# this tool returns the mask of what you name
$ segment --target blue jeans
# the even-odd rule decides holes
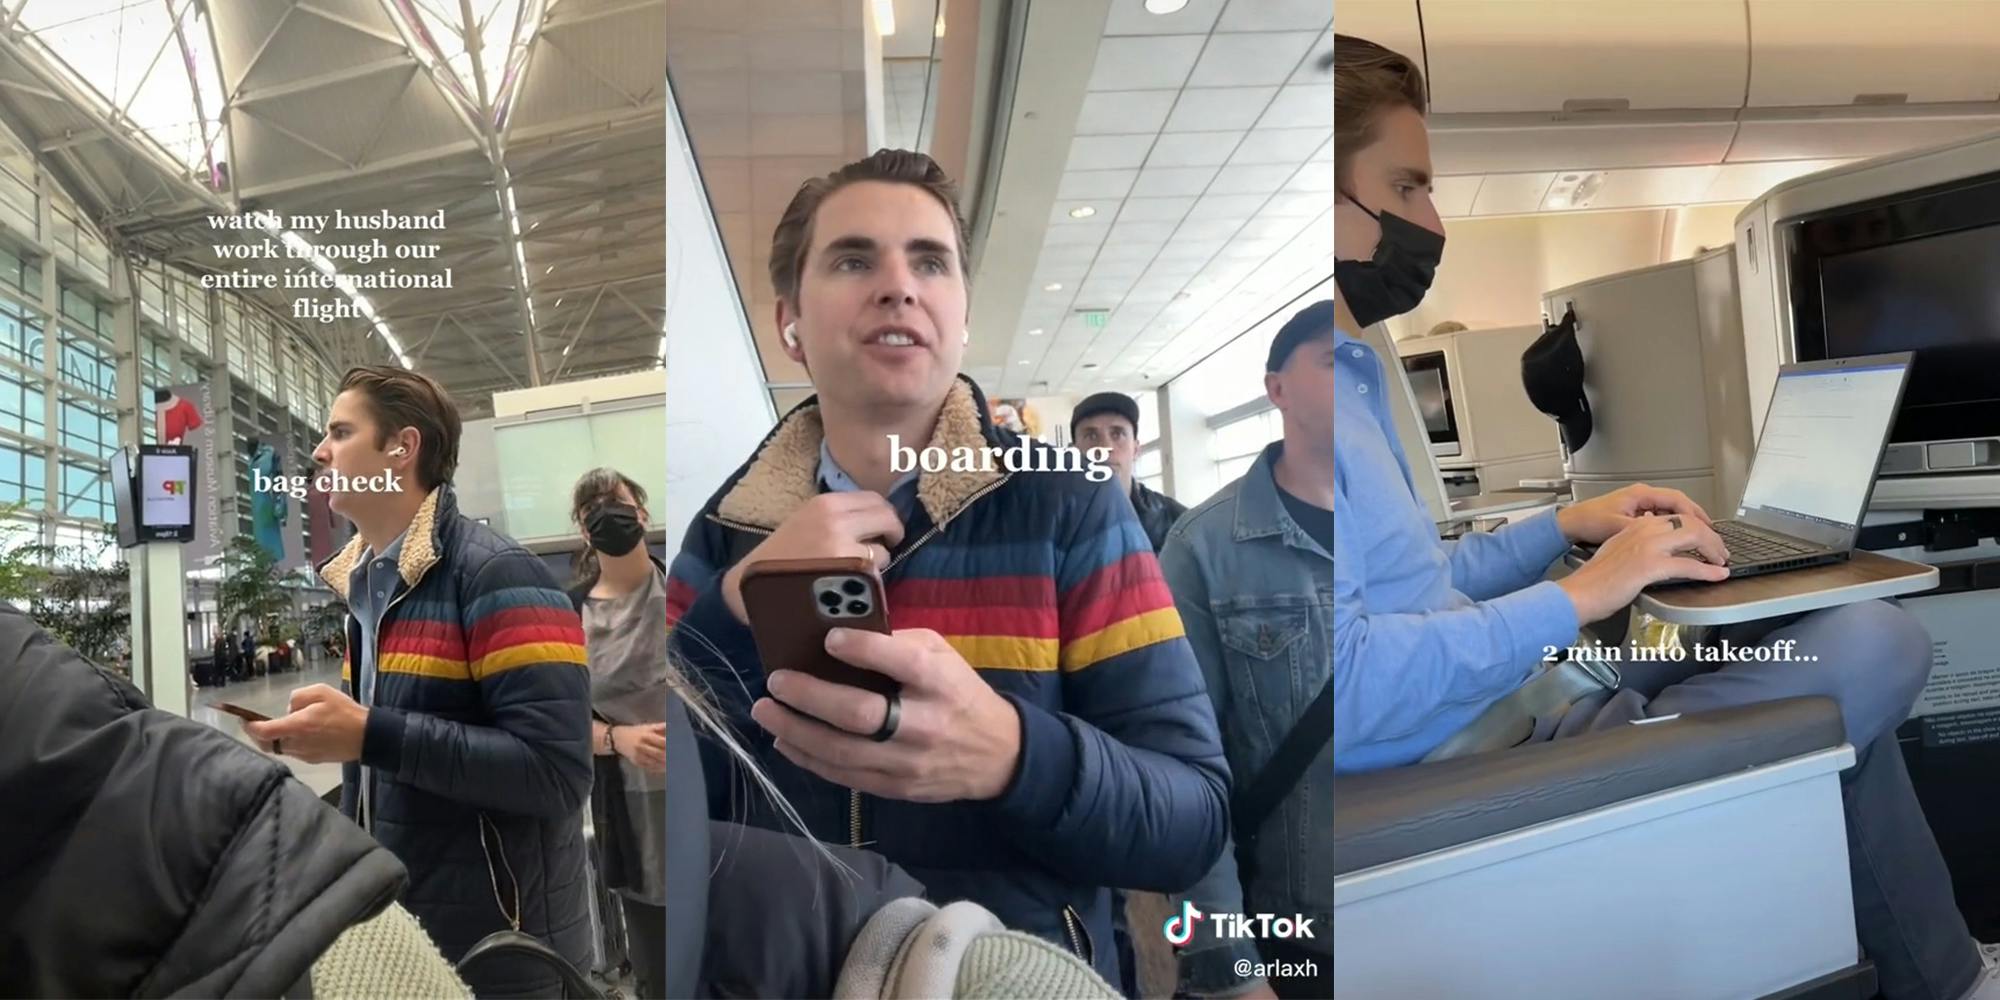
[[[1734,647],[1795,641],[1790,661],[1620,663],[1626,684],[1605,702],[1573,708],[1554,733],[1556,737],[1619,726],[1641,718],[1698,712],[1792,697],[1819,695],[1833,698],[1842,711],[1849,742],[1857,748],[1857,763],[1841,775],[1858,939],[1877,969],[1882,996],[1888,1000],[1959,1000],[1980,973],[1981,963],[1965,920],[1955,904],[1949,875],[1910,782],[1894,732],[1907,717],[1928,676],[1932,660],[1931,637],[1914,617],[1893,604],[1877,601],[1848,605],[1790,618],[1722,627],[1716,637]]]

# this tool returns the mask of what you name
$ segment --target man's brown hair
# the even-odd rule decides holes
[[[432,378],[409,369],[392,366],[363,366],[350,369],[340,382],[339,391],[359,390],[377,426],[376,448],[385,448],[391,435],[405,427],[415,428],[420,435],[417,473],[420,485],[427,492],[451,480],[456,468],[463,424],[457,407],[446,390]]]
[[[1365,39],[1336,34],[1333,64],[1335,91],[1335,155],[1337,183],[1349,185],[1351,154],[1374,142],[1381,117],[1399,107],[1408,107],[1423,115],[1427,112],[1426,87],[1421,67],[1406,57]]]
[[[802,274],[812,242],[813,220],[820,205],[834,192],[856,182],[873,181],[910,184],[926,190],[942,204],[953,223],[960,275],[969,283],[965,226],[958,209],[958,186],[929,155],[906,150],[883,149],[864,159],[849,164],[829,174],[806,181],[792,199],[774,231],[768,265],[773,286],[781,300],[797,305]]]

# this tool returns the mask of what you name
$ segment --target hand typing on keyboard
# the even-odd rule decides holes
[[[1604,495],[1565,506],[1558,511],[1557,524],[1567,540],[1583,545],[1599,545],[1631,525],[1636,519],[1648,516],[1679,516],[1686,520],[1708,523],[1710,519],[1706,512],[1687,495],[1678,490],[1635,484]]]
[[[1624,608],[1648,585],[1670,581],[1716,582],[1727,578],[1730,550],[1707,521],[1679,515],[1634,516],[1624,529],[1611,536],[1574,572],[1558,582],[1575,605],[1580,623],[1599,622]]]

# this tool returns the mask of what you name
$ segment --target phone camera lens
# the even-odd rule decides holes
[[[822,604],[829,608],[837,608],[841,603],[841,596],[833,591],[829,590],[820,592],[819,599]]]
[[[865,602],[858,601],[852,601],[847,604],[847,609],[850,614],[857,615],[863,615],[867,613],[869,608]]]
[[[866,588],[863,582],[857,579],[848,579],[842,583],[841,588],[847,595],[857,597],[866,592]]]

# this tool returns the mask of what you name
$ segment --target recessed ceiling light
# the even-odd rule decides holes
[[[1079,219],[1088,218],[1096,214],[1094,207],[1085,205],[1070,210],[1069,215],[1073,218]]]
[[[1056,292],[1062,290],[1063,286],[1060,282],[1056,283],[1049,283],[1044,286],[1044,291],[1049,292]]]
[[[1189,0],[1145,0],[1145,8],[1148,12],[1158,15],[1170,14],[1182,10]]]
[[[1040,328],[1033,328],[1028,331],[1028,336],[1040,336],[1044,334],[1044,329]]]
[[[1023,360],[1017,363],[1023,366],[1029,365],[1031,362],[1027,360]]]

